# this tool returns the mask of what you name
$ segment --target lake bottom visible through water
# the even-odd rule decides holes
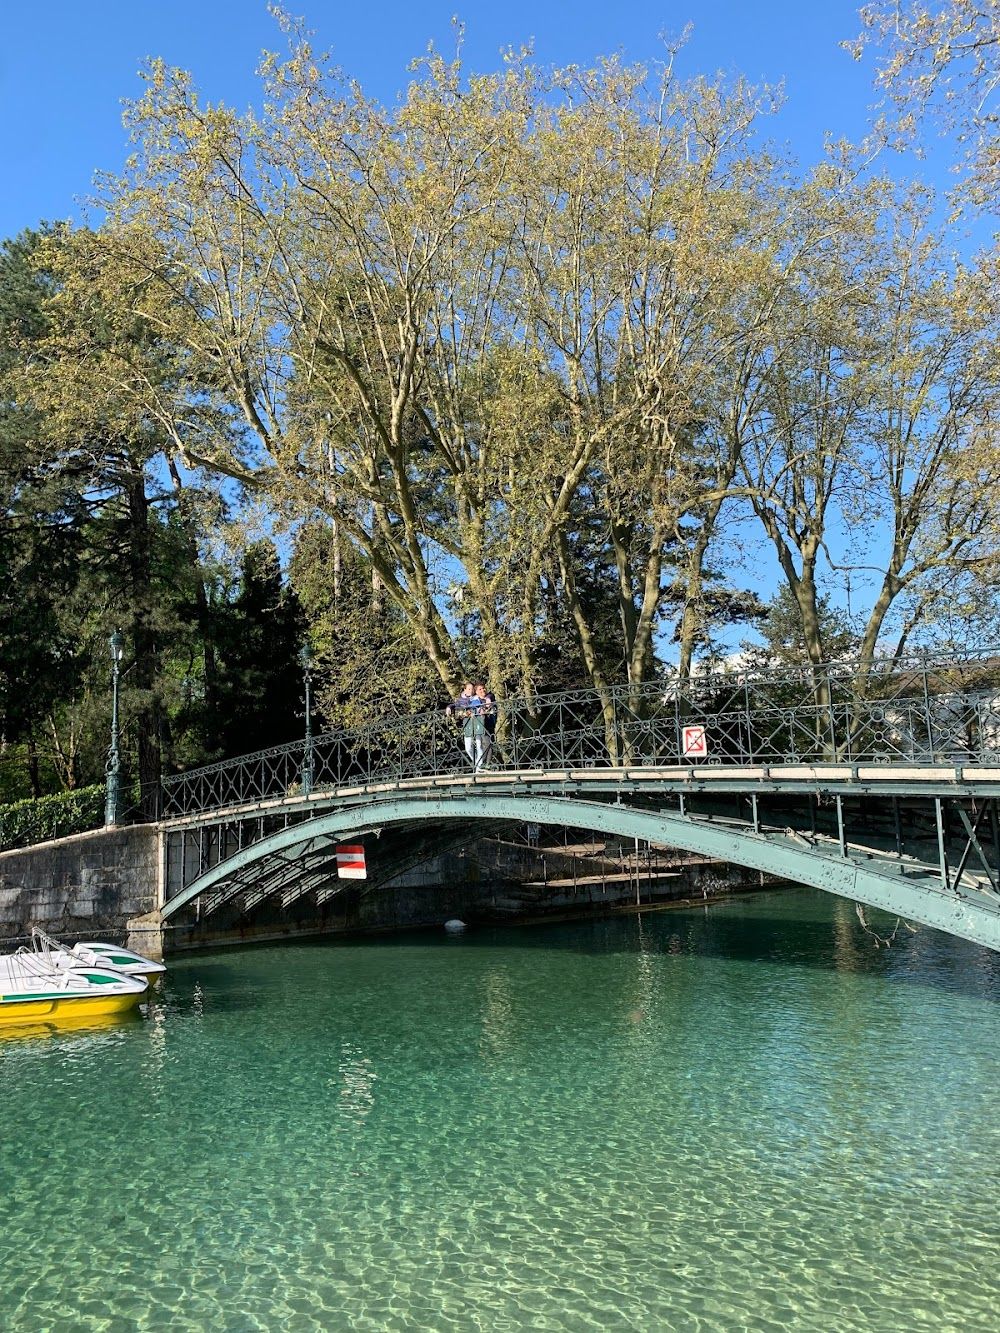
[[[0,1328],[7,1333],[323,1330],[994,1330],[1000,1325],[1000,956],[928,930],[899,930],[890,949],[876,947],[847,902],[798,888],[680,910],[566,925],[321,941],[177,956],[155,998],[135,1020],[97,1029],[0,1038]]]

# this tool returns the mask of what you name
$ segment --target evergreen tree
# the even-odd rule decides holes
[[[234,598],[215,610],[215,639],[218,658],[217,709],[215,714],[214,747],[227,757],[293,741],[303,733],[303,682],[299,654],[304,638],[304,621],[297,597],[282,578],[278,554],[272,541],[259,541],[248,547],[243,558]]]
[[[807,665],[810,660],[800,607],[789,587],[783,583],[777,592],[763,608],[759,621],[759,631],[764,641],[763,645],[744,642],[741,647],[749,663],[762,667],[777,665]],[[857,654],[861,638],[852,628],[846,614],[830,606],[829,596],[823,595],[818,600],[818,618],[827,660],[849,659]]]
[[[169,350],[146,321],[105,303],[89,278],[89,236],[51,227],[10,241],[0,250],[0,478],[3,506],[0,522],[0,698],[6,742],[23,744],[28,785],[35,794],[52,785],[72,786],[101,779],[109,729],[109,634],[119,628],[127,639],[121,693],[126,757],[133,755],[146,815],[156,815],[162,748],[172,742],[170,715],[180,700],[175,684],[184,660],[206,655],[195,642],[205,632],[197,518],[182,487],[163,426],[128,390],[128,375],[159,382],[166,396],[175,377]]]

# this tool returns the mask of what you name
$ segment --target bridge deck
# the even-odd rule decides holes
[[[682,794],[697,792],[740,793],[880,794],[887,796],[965,796],[1000,797],[1000,767],[968,765],[927,766],[832,764],[793,764],[764,766],[686,765],[663,767],[601,767],[546,769],[510,769],[443,773],[376,783],[328,788],[224,806],[160,821],[165,832],[280,812],[305,813],[407,793],[443,794],[449,791],[563,791],[567,796],[586,791],[620,791]]]

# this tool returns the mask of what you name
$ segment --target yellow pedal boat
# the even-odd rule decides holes
[[[120,1014],[136,1007],[149,992],[145,978],[127,976],[110,968],[89,967],[83,964],[77,969],[54,967],[47,963],[43,955],[21,949],[18,953],[0,958],[0,1026],[28,1024],[38,1022],[53,1023],[65,1018],[75,1021]]]

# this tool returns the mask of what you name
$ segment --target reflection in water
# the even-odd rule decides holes
[[[341,1084],[337,1106],[338,1114],[355,1127],[362,1128],[375,1103],[373,1083],[378,1078],[370,1059],[362,1054],[359,1048],[350,1043],[344,1043],[338,1068]]]
[[[152,998],[145,1008],[147,1027],[147,1048],[142,1071],[148,1095],[152,1104],[165,1095],[164,1071],[167,1059],[168,1026],[167,1011],[159,995]]]
[[[19,1025],[0,1025],[0,1043],[13,1042],[26,1042],[72,1036],[78,1039],[103,1033],[127,1030],[143,1022],[141,1012],[136,1008],[123,1013],[75,1018],[71,1015],[61,1016],[57,1020]]]
[[[656,942],[648,926],[644,927],[643,918],[641,914],[635,917],[637,949],[635,956],[635,971],[634,988],[631,998],[632,1007],[629,1013],[629,1022],[638,1027],[653,1013],[658,970],[655,959]]]
[[[481,1054],[486,1058],[499,1058],[509,1050],[513,1039],[513,1012],[509,978],[504,968],[492,967],[486,972],[483,983],[485,994],[485,1009],[482,1024]]]

